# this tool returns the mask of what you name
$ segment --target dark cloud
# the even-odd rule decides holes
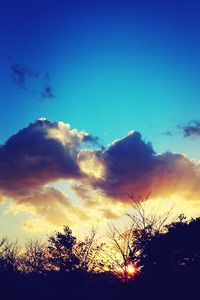
[[[88,143],[89,143],[94,146],[99,146],[100,144],[99,138],[96,136],[90,135],[92,134],[88,134],[84,136],[83,141],[83,142]]]
[[[63,178],[78,178],[81,176],[81,172],[76,161],[80,145],[83,137],[83,133],[79,133],[75,130],[70,130],[69,125],[61,122],[51,122],[45,119],[41,119],[31,124],[14,135],[0,148],[0,189],[2,193],[7,195],[12,194],[24,194],[29,193],[28,189],[45,185],[47,183]]]
[[[97,186],[101,188],[111,197],[124,198],[129,191],[130,193],[130,185],[132,190],[136,189],[136,183],[139,184],[144,180],[144,175],[151,172],[154,168],[154,159],[155,153],[150,143],[145,143],[142,139],[140,133],[136,132],[132,132],[127,136],[123,139],[117,140],[109,146],[106,150],[102,151],[100,150],[95,153],[105,167],[105,175],[103,179],[96,182]]]
[[[76,129],[71,130],[69,125],[62,122],[51,122],[45,119],[40,119],[35,122],[30,124],[28,127],[21,130],[8,139],[5,144],[0,147],[0,200],[4,200],[6,196],[14,200],[12,211],[25,210],[38,215],[51,224],[61,224],[73,222],[73,218],[75,218],[75,210],[80,218],[85,218],[84,213],[73,207],[67,196],[57,189],[48,187],[47,184],[60,179],[79,179],[84,176],[77,163],[77,158],[82,141],[86,133],[77,131]]]
[[[56,97],[53,86],[51,82],[51,80],[49,72],[47,72],[43,77],[41,73],[40,73],[31,69],[31,68],[23,64],[16,63],[12,63],[11,68],[12,74],[11,74],[13,82],[17,85],[18,88],[23,89],[27,89],[31,87],[31,79],[34,79],[34,84],[37,86],[33,88],[35,89],[33,90],[38,90],[37,93],[44,99],[49,99],[56,98]],[[39,88],[37,87],[40,86]]]
[[[177,154],[169,152],[163,153],[164,154],[155,153],[150,143],[146,143],[138,132],[131,132],[129,135],[112,143],[106,150],[99,150],[95,152],[88,152],[84,154],[87,161],[94,153],[100,164],[105,168],[102,176],[96,179],[92,178],[90,183],[94,188],[104,192],[105,195],[119,200],[127,200],[127,194],[132,192],[138,194],[144,197],[150,192],[151,192],[152,197],[169,197],[172,195],[182,195],[195,198],[200,196],[200,183],[199,166],[182,154]],[[84,156],[81,157],[82,161],[84,160]]]
[[[52,85],[50,80],[50,76],[48,72],[45,74],[44,81],[44,87],[43,85],[41,96],[42,94],[42,98],[47,98],[51,99],[52,98],[56,98],[56,95],[54,93],[54,89]]]
[[[45,98],[54,98],[56,97],[53,91],[53,87],[48,84],[47,83],[44,87],[43,91],[42,92],[42,97]]]
[[[179,125],[178,128],[181,129],[182,133],[184,137],[196,137],[200,136],[200,121],[193,121],[191,122],[186,125]]]
[[[31,78],[37,78],[39,77],[39,73],[26,66],[23,64],[22,64],[15,63],[11,65],[12,75],[12,79],[15,84],[21,89],[26,89],[27,87],[27,80]]]

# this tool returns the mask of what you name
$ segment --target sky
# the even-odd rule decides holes
[[[128,208],[127,193],[135,192],[142,195],[152,192],[152,202],[159,206],[168,206],[174,201],[178,203],[180,213],[185,204],[187,214],[197,214],[199,210],[200,182],[198,165],[200,142],[200,55],[200,1],[177,0],[150,1],[116,1],[37,0],[33,1],[0,0],[0,182],[0,222],[1,234],[16,237],[22,240],[45,233],[67,223],[77,232],[90,226],[119,219]]]

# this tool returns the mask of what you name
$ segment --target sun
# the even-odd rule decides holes
[[[126,268],[127,277],[129,278],[133,278],[139,271],[139,268],[137,266],[130,262],[130,264],[129,262]]]

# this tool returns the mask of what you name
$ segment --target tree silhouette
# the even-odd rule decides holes
[[[76,238],[72,235],[72,231],[71,230],[68,226],[64,226],[63,231],[63,233],[57,231],[54,235],[49,238],[49,244],[48,249],[49,253],[49,262],[54,270],[62,272],[71,272],[78,268],[79,263],[79,259],[78,258],[74,252],[74,247],[76,244]]]
[[[164,215],[160,216],[147,211],[146,203],[132,197],[133,214],[129,216],[131,222],[130,227],[121,232],[114,225],[110,225],[110,233],[111,243],[107,242],[99,243],[94,230],[84,239],[80,241],[76,239],[69,227],[65,226],[62,232],[56,232],[48,238],[46,245],[39,240],[30,241],[25,245],[25,249],[21,253],[17,243],[10,242],[5,238],[0,241],[0,290],[5,299],[13,299],[17,296],[21,299],[34,299],[39,295],[41,299],[61,299],[64,295],[70,299],[110,299],[115,300],[133,297],[143,299],[151,298],[156,299],[163,299],[163,292],[166,298],[171,299],[175,298],[180,299],[186,296],[196,300],[198,294],[200,267],[200,241],[199,237],[200,227],[200,218],[189,220],[182,215],[169,223],[169,212]],[[131,281],[128,272],[130,263],[140,269],[140,275],[134,277]],[[104,252],[106,259],[102,256]]]
[[[47,248],[45,244],[40,241],[42,240],[31,240],[26,243],[24,253],[20,256],[19,269],[24,272],[27,273],[42,273],[46,271],[48,267],[48,263]]]
[[[148,207],[148,201],[150,193],[143,199],[140,195],[134,194],[128,194],[129,200],[130,198],[130,203],[134,211],[134,214],[128,214],[128,216],[131,220],[131,226],[129,227],[131,242],[129,240],[129,260],[137,265],[142,268],[144,265],[145,258],[150,254],[147,254],[147,250],[152,239],[156,236],[166,231],[167,225],[170,224],[170,220],[172,209],[171,209],[163,214],[159,214],[157,211],[153,211],[153,209]],[[177,218],[175,216],[175,221]]]
[[[17,270],[18,261],[18,257],[20,249],[16,241],[15,243],[11,242],[9,242],[7,238],[3,238],[0,242],[0,272],[13,272]]]
[[[129,281],[130,277],[128,273],[128,267],[130,264],[130,258],[132,239],[132,233],[133,235],[132,227],[127,228],[127,229],[122,232],[119,230],[117,228],[114,224],[110,224],[109,227],[108,235],[110,242],[105,245],[104,249],[102,249],[103,252],[108,259],[106,266],[109,270],[111,272],[116,276],[121,279],[125,282]]]
[[[161,233],[158,232],[153,235],[146,244],[143,245],[143,254],[139,262],[144,266],[144,271],[148,274],[163,273],[167,274],[169,272],[179,271],[183,271],[200,266],[200,242],[199,238],[200,226],[200,218],[193,219],[188,222],[182,214],[177,221],[165,226],[166,231]]]
[[[126,229],[121,231],[117,229],[117,227],[112,224],[109,227],[109,231],[108,235],[111,241],[111,245],[104,253],[109,257],[110,261],[110,270],[114,272],[118,277],[122,278],[124,282],[129,282],[139,271],[144,265],[144,260],[147,254],[146,250],[151,240],[155,235],[164,231],[166,225],[169,221],[171,210],[167,211],[166,213],[161,215],[156,212],[149,210],[147,201],[150,194],[143,198],[139,195],[135,194],[128,194],[128,195],[133,212],[132,214],[128,214],[128,216],[131,221],[130,225]],[[130,265],[132,265],[133,272],[134,273],[130,274]]]
[[[103,266],[103,262],[100,257],[104,243],[98,243],[96,237],[96,233],[94,229],[92,229],[89,235],[82,241],[77,242],[75,246],[74,247],[74,251],[79,260],[79,269],[83,271],[90,272],[97,272],[101,270]]]

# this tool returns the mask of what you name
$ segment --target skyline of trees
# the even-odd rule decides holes
[[[190,294],[197,291],[200,268],[200,218],[188,219],[183,215],[171,220],[169,219],[170,211],[162,216],[147,214],[144,201],[139,202],[132,194],[130,198],[132,205],[135,209],[135,213],[129,216],[132,225],[122,232],[114,225],[110,224],[108,235],[110,239],[102,242],[98,240],[95,230],[92,230],[88,236],[82,240],[77,239],[68,226],[64,226],[62,232],[58,231],[50,235],[46,243],[39,240],[29,240],[22,251],[17,243],[10,242],[6,237],[0,241],[0,286],[2,293],[7,293],[7,299],[13,299],[15,294],[20,294],[22,299],[35,299],[38,294],[44,299],[53,299],[61,297],[67,292],[69,299],[118,299],[122,299],[125,294],[130,297],[133,293],[145,299],[147,293],[152,296],[157,290],[156,299],[160,299],[162,290],[168,286],[166,293],[170,295],[171,288],[180,295],[185,295],[190,289]]]

